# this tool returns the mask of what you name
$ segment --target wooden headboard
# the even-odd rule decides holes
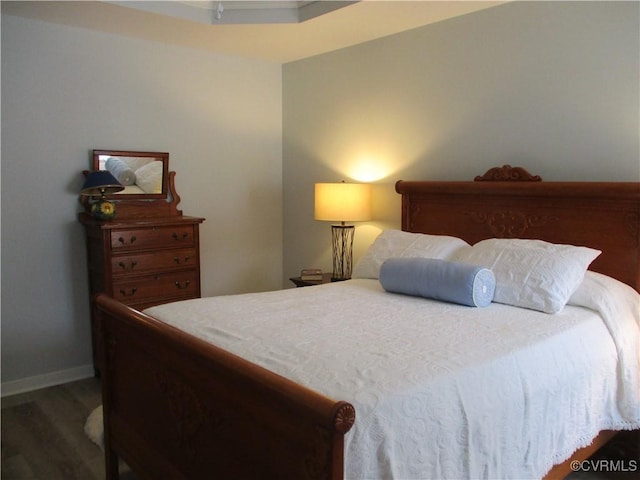
[[[586,246],[601,250],[602,254],[592,263],[590,269],[613,277],[640,291],[640,182],[545,182],[521,168],[505,166],[488,170],[485,175],[468,182],[424,181],[397,181],[395,190],[402,195],[402,229],[406,231],[456,236],[472,244],[487,238],[517,238],[540,239],[550,242]]]

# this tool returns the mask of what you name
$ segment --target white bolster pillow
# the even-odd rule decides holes
[[[488,305],[492,302],[495,291],[495,276],[491,270],[483,267],[456,262],[426,258],[391,258],[384,261],[381,267],[379,279],[381,284],[386,291],[390,292],[422,297],[475,307],[483,307]]]
[[[111,157],[106,160],[105,165],[106,169],[110,171],[117,180],[124,186],[129,186],[134,184],[136,180],[136,174],[129,166],[126,162],[119,158]]]

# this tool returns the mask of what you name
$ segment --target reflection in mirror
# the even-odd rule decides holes
[[[158,194],[162,193],[162,162],[151,158],[139,157],[124,157],[101,155],[99,157],[99,170],[109,170],[125,188],[121,193],[130,194]]]
[[[136,197],[155,198],[166,196],[167,192],[168,153],[93,150],[93,170],[108,170],[126,188],[122,191],[114,195],[135,195]]]

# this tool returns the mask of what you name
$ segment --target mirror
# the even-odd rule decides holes
[[[121,199],[123,195],[135,199],[148,199],[167,198],[169,178],[168,169],[169,153],[104,150],[93,150],[93,157],[92,170],[108,170],[126,189],[106,197]]]

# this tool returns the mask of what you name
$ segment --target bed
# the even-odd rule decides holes
[[[505,166],[491,170],[471,182],[397,182],[396,189],[402,196],[402,231],[391,232],[400,237],[417,234],[428,239],[456,238],[469,244],[454,251],[451,259],[473,261],[476,246],[499,239],[537,240],[601,251],[556,314],[495,302],[481,309],[383,290],[379,276],[383,256],[404,254],[376,240],[348,281],[299,289],[177,302],[139,312],[101,294],[94,299],[99,331],[98,353],[102,375],[107,478],[118,478],[118,459],[123,459],[140,478],[515,478],[562,478],[571,471],[569,461],[586,458],[619,430],[640,429],[639,371],[638,290],[640,286],[640,184],[633,182],[544,182],[522,169]]]

